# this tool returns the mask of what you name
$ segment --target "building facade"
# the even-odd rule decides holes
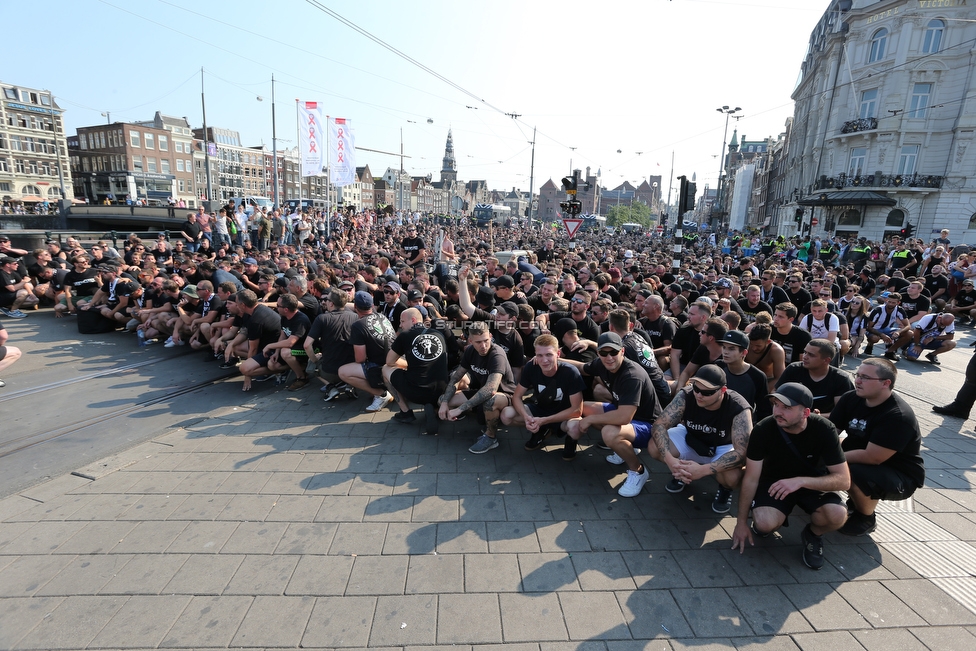
[[[19,205],[29,210],[45,202],[53,204],[62,198],[62,181],[67,200],[72,199],[72,179],[70,171],[67,144],[63,126],[62,111],[49,91],[28,88],[0,82],[0,197],[7,210]]]

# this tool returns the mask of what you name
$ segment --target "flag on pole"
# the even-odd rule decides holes
[[[303,103],[299,102],[299,115],[300,121],[299,130],[301,163],[303,176],[313,176],[319,174],[323,168],[324,132],[322,128],[321,109],[317,106],[317,102],[307,101]]]
[[[337,187],[354,184],[356,180],[356,171],[354,153],[354,137],[349,120],[342,118],[336,118],[329,121],[331,132],[329,157],[330,181]]]

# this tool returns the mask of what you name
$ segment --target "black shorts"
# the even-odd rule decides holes
[[[7,307],[12,306],[16,299],[16,293],[2,292],[4,293],[0,293],[0,307]]]
[[[827,504],[842,504],[843,500],[839,494],[834,492],[824,492],[801,488],[787,496],[782,500],[775,499],[769,493],[769,489],[773,482],[760,481],[751,507],[773,507],[788,516],[797,505],[808,514]]]
[[[0,346],[0,361],[2,361],[5,357],[7,353],[7,349],[6,346]]]
[[[364,376],[371,387],[375,389],[385,389],[385,383],[382,374],[382,365],[367,361],[361,364]]]
[[[406,371],[402,369],[397,369],[391,372],[390,380],[393,387],[406,401],[422,405],[431,404],[437,405],[439,397],[443,394],[445,386],[434,385],[430,386],[417,385],[410,383]]]
[[[266,357],[262,351],[249,358],[257,363],[259,367],[267,367],[268,363],[268,357]]]
[[[849,464],[852,484],[871,499],[889,501],[900,501],[909,498],[919,488],[912,479],[897,471],[883,465],[873,465],[854,463]]]

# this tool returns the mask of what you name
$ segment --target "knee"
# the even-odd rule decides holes
[[[619,426],[613,425],[606,425],[601,430],[601,435],[604,442],[609,445],[622,440],[621,429]]]
[[[507,407],[502,410],[500,418],[503,424],[507,426],[512,424],[515,420],[516,412],[513,407]]]

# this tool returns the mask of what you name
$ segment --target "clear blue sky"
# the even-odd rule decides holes
[[[452,127],[460,180],[486,179],[493,189],[529,188],[532,126],[538,126],[534,189],[548,178],[558,179],[572,167],[600,169],[606,188],[659,173],[667,179],[674,150],[676,176],[696,174],[700,186],[715,186],[725,123],[716,106],[742,106],[739,134],[755,140],[779,134],[794,109],[790,98],[812,29],[828,4],[823,0],[612,0],[596,3],[573,0],[428,0],[420,4],[386,0],[276,0],[55,0],[44,5],[43,33],[23,32],[18,47],[7,48],[0,76],[5,82],[51,90],[64,110],[68,132],[106,120],[146,120],[157,110],[201,124],[200,67],[205,69],[208,125],[239,130],[245,145],[271,144],[271,75],[275,74],[278,147],[295,145],[295,98],[321,101],[327,114],[352,120],[357,146],[399,153],[402,132],[406,170],[415,175],[439,172],[448,129]],[[324,6],[437,73],[440,78],[408,62],[315,6]],[[397,157],[359,151],[356,163],[369,165],[375,175],[400,164]]]

